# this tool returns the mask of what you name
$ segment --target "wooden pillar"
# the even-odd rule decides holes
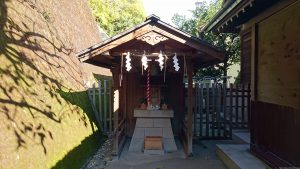
[[[129,115],[128,116],[127,105],[127,84],[128,74],[124,74],[123,77],[122,88],[121,86],[122,92],[122,102],[119,104],[122,104],[122,112],[123,114],[122,119],[125,119],[125,131],[126,135],[130,135],[129,127],[128,123],[130,123],[130,119],[128,119]]]
[[[118,133],[118,123],[119,119],[118,114],[119,116],[119,110],[115,111],[113,111],[113,146],[112,155],[118,155],[119,146],[118,141],[119,140]],[[119,68],[117,65],[115,68],[111,69],[113,79],[112,92],[113,93],[119,89]],[[113,96],[112,100],[115,101],[115,100]],[[120,101],[118,100],[117,102],[119,103]],[[113,104],[115,103],[113,102],[112,102]],[[114,96],[114,94],[112,95]],[[112,110],[114,110],[113,108]]]
[[[193,95],[193,82],[192,78],[193,74],[193,66],[190,59],[189,61],[188,59],[187,69],[188,67],[188,107],[187,118],[187,122],[188,142],[188,153],[187,151],[188,156],[192,156],[192,139],[193,141],[192,121],[193,117],[192,113],[193,103],[192,99]]]
[[[114,125],[113,136],[114,134],[113,141],[113,149],[112,154],[114,155],[118,155],[119,149],[119,133],[118,135],[119,131],[119,127],[118,129],[119,123],[119,119],[118,114],[119,114],[117,110],[115,113],[114,111]]]

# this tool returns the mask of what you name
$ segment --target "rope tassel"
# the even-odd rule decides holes
[[[147,73],[147,108],[149,109],[151,105],[149,104],[151,104],[150,101],[150,95],[151,97],[150,92],[150,68],[148,68]]]

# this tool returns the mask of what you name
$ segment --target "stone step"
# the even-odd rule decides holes
[[[234,143],[241,144],[250,144],[250,132],[247,130],[233,130],[232,133],[232,139]]]
[[[249,144],[216,144],[217,148],[216,152],[218,156],[229,169],[265,169],[270,168],[249,152]]]

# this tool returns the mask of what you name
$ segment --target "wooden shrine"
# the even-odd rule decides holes
[[[114,92],[119,94],[119,106],[114,113],[114,149],[116,154],[118,154],[125,137],[132,137],[134,132],[137,117],[134,117],[135,110],[140,109],[148,110],[153,113],[160,110],[172,110],[173,114],[172,123],[172,130],[173,134],[181,139],[187,155],[192,154],[192,106],[193,82],[192,78],[194,70],[203,67],[226,61],[226,56],[224,52],[200,39],[192,36],[162,21],[156,16],[152,15],[142,23],[124,32],[80,52],[77,57],[81,61],[111,69],[113,74],[114,88]],[[184,103],[187,99],[187,104]]]

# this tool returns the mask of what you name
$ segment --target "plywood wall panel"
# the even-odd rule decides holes
[[[299,1],[294,4],[269,17],[258,24],[258,62],[257,99],[260,101],[298,108],[300,107],[300,34],[300,3]]]

